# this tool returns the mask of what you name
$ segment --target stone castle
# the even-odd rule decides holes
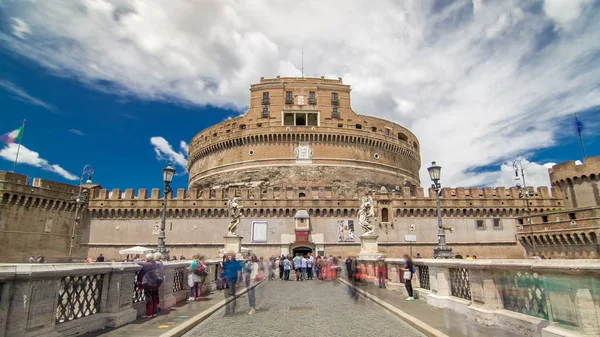
[[[225,121],[201,131],[190,143],[188,160],[189,188],[169,194],[166,231],[167,245],[173,255],[189,257],[197,252],[214,258],[223,245],[228,225],[227,201],[239,197],[243,216],[238,232],[243,238],[242,245],[261,256],[267,256],[311,251],[316,254],[343,255],[359,253],[361,230],[356,221],[361,196],[372,195],[376,212],[375,226],[382,254],[395,257],[410,251],[429,257],[437,243],[436,192],[420,188],[419,170],[422,165],[417,137],[404,127],[382,119],[358,114],[351,109],[350,88],[341,79],[276,77],[250,86],[250,108],[243,116]],[[520,198],[518,188],[442,188],[441,203],[444,225],[455,229],[445,237],[453,251],[485,258],[520,258],[534,254],[568,258],[596,258],[600,255],[597,238],[598,227],[600,157],[593,157],[580,166],[570,162],[555,166],[550,171],[553,188],[537,187],[531,197]],[[0,171],[0,191],[3,195],[0,211],[0,235],[10,244],[0,248],[0,260],[5,261],[25,261],[29,255],[44,255],[50,260],[62,261],[66,258],[75,222],[74,205],[68,201],[79,191],[79,187],[38,179],[30,184],[26,176]],[[118,250],[137,245],[156,246],[163,203],[161,190],[106,190],[97,185],[85,185],[92,197],[75,232],[77,259],[103,254],[109,258],[118,258]],[[416,235],[417,242],[407,243],[404,235]]]

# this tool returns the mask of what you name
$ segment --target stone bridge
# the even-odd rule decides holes
[[[165,262],[165,280],[160,291],[162,313],[153,320],[139,319],[144,313],[144,295],[135,285],[134,279],[140,267],[133,263],[57,264],[0,264],[0,337],[17,336],[238,336],[304,336],[310,334],[325,336],[363,336],[376,333],[382,336],[600,336],[600,265],[597,260],[416,260],[417,272],[413,281],[417,299],[413,302],[405,301],[405,290],[401,284],[403,260],[388,257],[387,289],[379,289],[375,284],[373,261],[361,261],[369,276],[366,283],[355,287],[361,296],[357,299],[348,296],[350,285],[344,281],[297,281],[267,280],[253,286],[259,308],[254,315],[246,315],[248,304],[246,289],[240,289],[237,298],[228,303],[214,285],[219,272],[217,261],[209,261],[209,294],[203,300],[186,304],[184,300],[188,297],[186,262]],[[224,306],[237,303],[237,314],[224,316]]]

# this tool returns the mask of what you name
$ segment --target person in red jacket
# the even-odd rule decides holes
[[[380,256],[376,264],[376,270],[377,276],[379,283],[379,288],[386,288],[385,281],[387,277],[387,267],[385,263],[384,258]]]

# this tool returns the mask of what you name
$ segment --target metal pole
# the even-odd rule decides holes
[[[412,245],[412,241],[409,241],[410,253],[411,259],[413,256]]]
[[[436,205],[437,211],[438,233],[438,249],[446,249],[445,232],[443,226],[441,214],[440,197],[439,195],[440,189],[438,188],[435,189],[436,195]]]
[[[169,192],[169,187],[167,183],[165,183],[164,200],[163,205],[162,218],[160,230],[158,240],[158,244],[157,251],[163,254],[164,254],[166,250],[165,245],[165,240],[166,236],[165,232],[166,226],[167,202],[167,195]]]
[[[13,173],[15,173],[18,160],[18,158],[22,141],[22,137],[24,133],[25,125],[26,120],[24,119],[22,124],[22,128],[19,137],[19,141],[15,159],[13,167]]]
[[[525,191],[525,197],[527,213],[527,218],[530,229],[530,233],[532,237],[532,253],[535,257],[536,251],[536,244],[534,236],[534,232],[532,223],[531,214],[528,198],[529,196],[529,191],[528,193],[524,172],[522,165],[520,165],[521,167],[521,175],[523,179],[523,183]]]

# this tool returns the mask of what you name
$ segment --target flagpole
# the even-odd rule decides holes
[[[575,112],[576,126],[576,127],[580,143],[581,150],[582,152],[582,156],[583,156],[582,160],[585,161],[586,156],[584,144],[582,137],[582,128],[583,126],[581,122],[578,118],[577,114]]]
[[[25,124],[26,120],[24,118],[22,125],[22,129],[19,136],[19,141],[16,155],[13,168],[13,173],[16,173],[16,167],[18,160],[19,153],[21,145],[22,138],[25,128]]]

